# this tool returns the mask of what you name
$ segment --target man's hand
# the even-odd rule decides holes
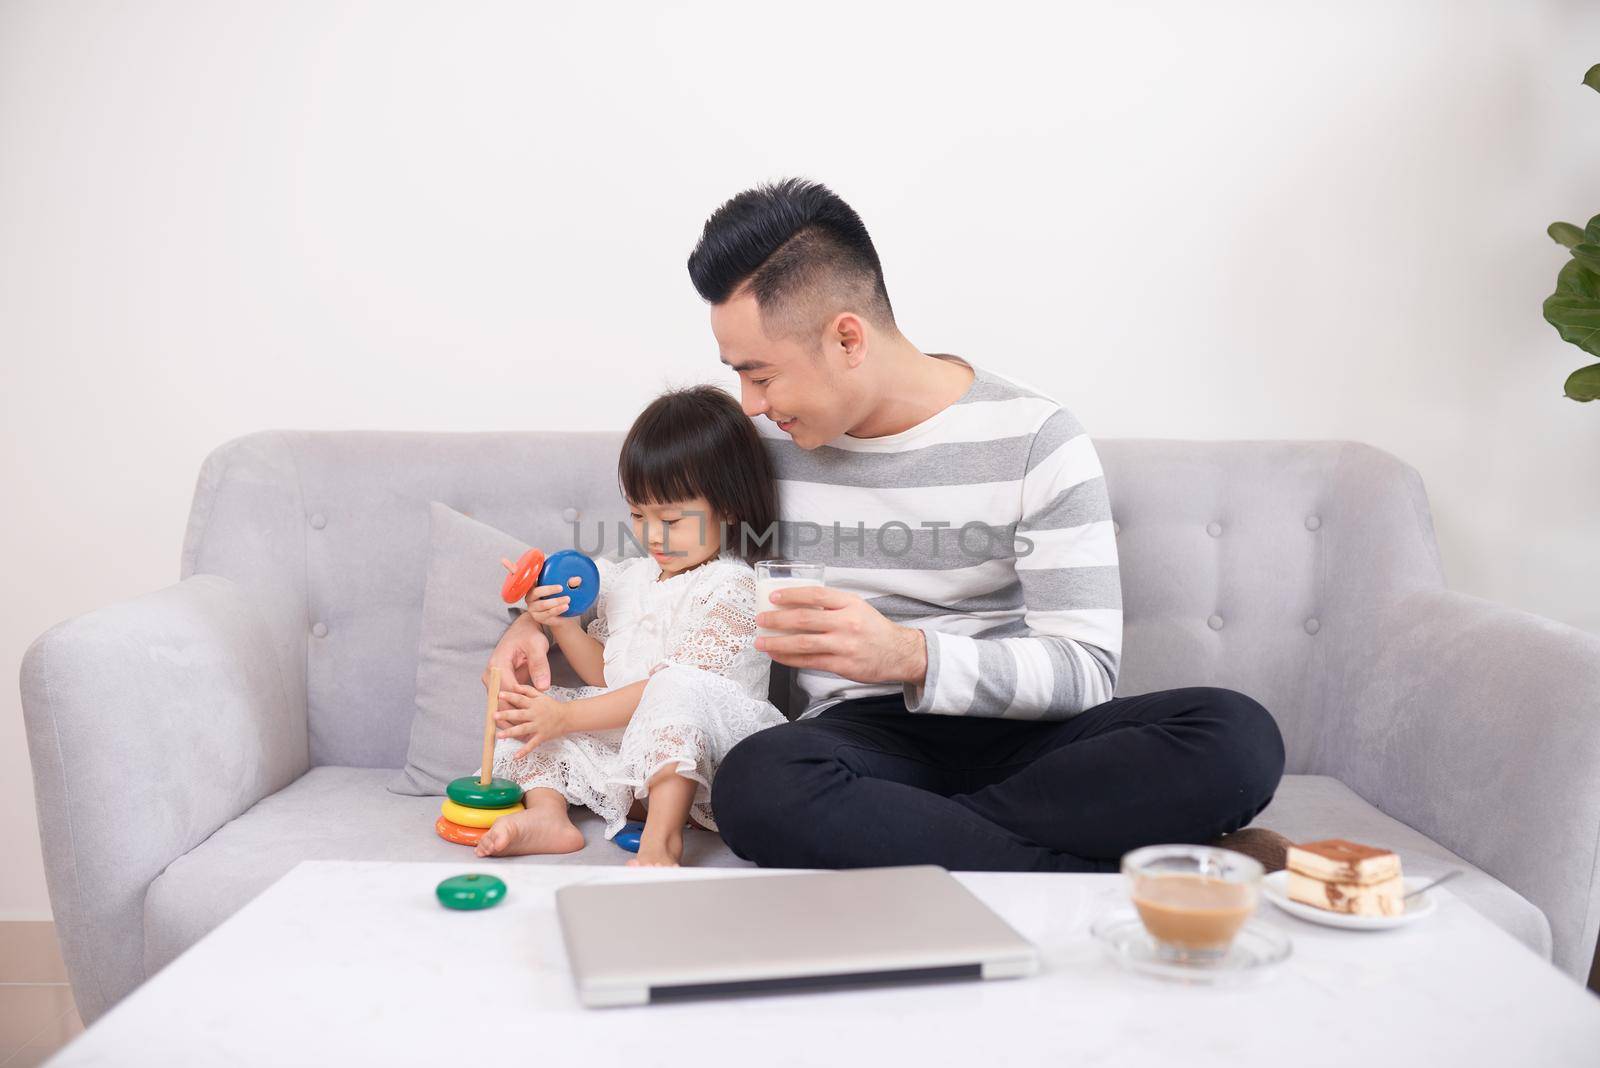
[[[496,714],[497,738],[522,738],[527,742],[514,754],[518,758],[523,757],[540,744],[568,733],[566,714],[566,703],[530,687],[518,684],[512,689],[501,689],[500,699],[504,709]]]
[[[827,671],[853,681],[865,683],[895,682],[922,685],[926,674],[926,639],[920,630],[895,624],[857,595],[819,585],[777,589],[770,596],[777,608],[756,615],[757,626],[795,633],[756,638],[755,646],[783,665]]]
[[[550,682],[550,671],[548,661],[549,640],[540,625],[527,614],[522,614],[506,631],[498,643],[482,676],[482,684],[488,689],[491,669],[499,668],[502,687],[525,683],[538,690],[548,689]],[[497,708],[504,709],[508,707],[502,695]]]

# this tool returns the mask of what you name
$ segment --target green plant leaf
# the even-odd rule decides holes
[[[1600,302],[1600,276],[1575,260],[1569,260],[1558,274],[1556,295],[1578,295]]]
[[[1543,314],[1564,340],[1595,356],[1600,356],[1600,277],[1576,260],[1570,260],[1558,275],[1557,290],[1543,303]]]
[[[1570,251],[1574,259],[1593,272],[1600,272],[1600,244],[1584,242],[1572,247]]]
[[[1600,64],[1596,64],[1589,69],[1582,80],[1584,84],[1597,91],[1600,91]]]
[[[1578,401],[1585,402],[1600,399],[1600,363],[1586,366],[1572,373],[1566,380],[1564,390],[1566,396]]]
[[[1600,214],[1589,220],[1584,229],[1584,241],[1587,243],[1600,245]]]
[[[1547,232],[1552,239],[1570,249],[1583,241],[1585,237],[1584,230],[1571,223],[1561,222],[1554,222],[1547,228]]]

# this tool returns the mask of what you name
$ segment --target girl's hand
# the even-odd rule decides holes
[[[514,690],[501,690],[500,702],[506,706],[496,713],[497,738],[526,738],[526,743],[514,754],[518,758],[525,757],[530,751],[542,743],[568,734],[565,702],[528,686],[517,684]]]
[[[559,628],[569,625],[576,625],[579,621],[579,617],[566,617],[562,615],[570,605],[570,597],[566,595],[565,588],[558,584],[535,587],[525,598],[529,616],[537,623],[554,628]]]

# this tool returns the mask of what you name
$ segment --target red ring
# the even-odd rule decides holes
[[[435,828],[440,837],[452,843],[470,846],[475,846],[487,828],[476,828],[459,825],[441,815],[437,818]]]
[[[535,586],[545,560],[544,554],[539,549],[529,549],[517,562],[509,568],[510,573],[502,586],[502,600],[509,604],[523,600]]]

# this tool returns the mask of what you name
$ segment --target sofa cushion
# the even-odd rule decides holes
[[[514,537],[434,501],[429,506],[430,544],[417,649],[414,711],[405,767],[392,775],[390,790],[408,795],[441,795],[450,780],[474,773],[480,762],[486,694],[480,679],[490,654],[510,621],[509,608],[499,595],[506,574],[500,559],[517,559],[528,547]],[[573,687],[583,684],[556,649],[551,652],[552,682]]]
[[[150,885],[145,902],[145,974],[153,974],[302,860],[469,861],[472,851],[440,840],[431,828],[440,806],[437,798],[398,795],[385,788],[394,770],[323,766],[316,768],[280,792],[266,798],[172,864]],[[1546,958],[1550,956],[1550,929],[1542,913],[1514,891],[1404,825],[1382,814],[1335,780],[1314,776],[1287,776],[1274,802],[1257,821],[1300,841],[1340,835],[1393,848],[1401,854],[1407,874],[1431,876],[1459,867],[1466,873],[1451,884],[1453,892]],[[571,810],[587,841],[582,851],[564,855],[496,859],[490,864],[623,864],[631,855],[604,839],[600,819],[581,809]],[[684,863],[696,866],[743,866],[715,834],[696,828],[685,831]]]
[[[386,788],[395,770],[327,766],[315,768],[283,790],[264,799],[171,865],[150,885],[145,902],[147,974],[152,974],[303,860],[451,861],[472,864],[623,864],[634,855],[603,838],[603,823],[586,809],[572,808],[571,815],[586,837],[585,849],[571,854],[478,860],[470,848],[445,842],[433,830],[442,803],[440,797],[400,795]],[[715,834],[694,827],[684,831],[684,863],[696,866],[743,866]]]
[[[1516,891],[1409,826],[1381,812],[1335,778],[1324,776],[1287,776],[1270,806],[1255,818],[1254,825],[1275,829],[1297,843],[1337,837],[1388,848],[1400,854],[1404,875],[1434,878],[1459,868],[1464,873],[1449,884],[1450,891],[1548,961],[1552,957],[1553,945],[1551,926],[1543,912]]]

